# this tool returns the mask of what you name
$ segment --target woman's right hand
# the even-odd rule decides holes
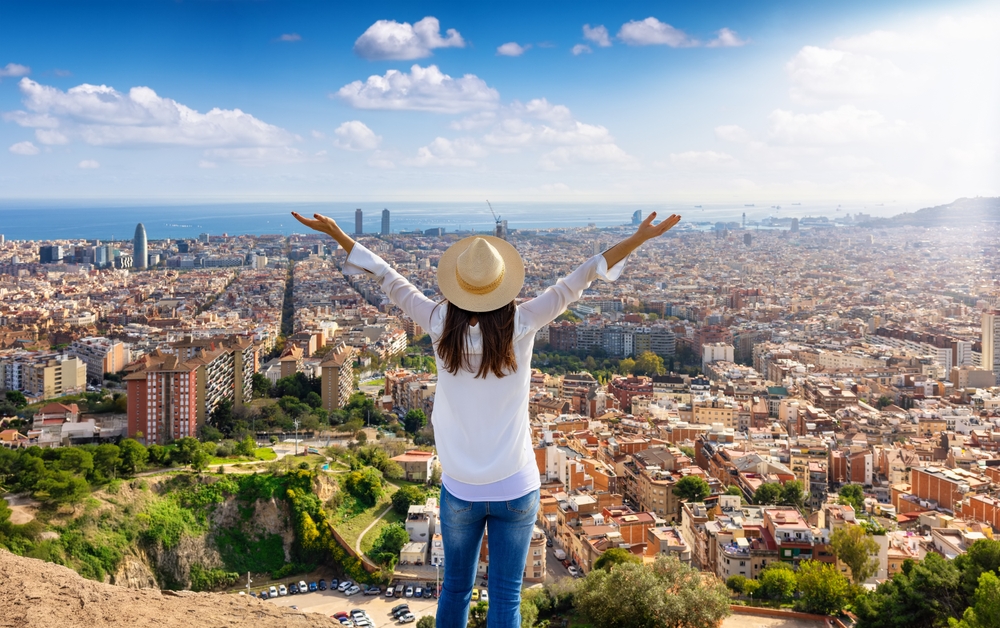
[[[678,223],[681,219],[680,215],[673,214],[661,222],[654,226],[653,222],[658,214],[654,211],[647,216],[639,226],[634,236],[642,242],[661,236]]]
[[[343,231],[332,218],[316,213],[313,219],[307,218],[293,211],[290,213],[301,223],[314,230],[330,235],[349,254],[353,248],[354,244],[354,240]]]

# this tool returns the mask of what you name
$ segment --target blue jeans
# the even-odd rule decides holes
[[[488,527],[487,543],[489,551],[489,608],[487,622],[488,628],[520,628],[521,585],[539,504],[540,493],[537,489],[520,498],[504,502],[471,502],[458,499],[442,487],[440,509],[442,536],[445,558],[445,569],[436,618],[436,628],[465,628],[467,624],[471,594],[475,581],[484,529]]]

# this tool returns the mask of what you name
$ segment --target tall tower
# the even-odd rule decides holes
[[[363,214],[362,209],[358,208],[355,212],[355,234],[359,235],[363,233]]]
[[[147,235],[143,224],[139,223],[135,229],[134,238],[133,267],[137,269],[146,269],[148,256],[147,253]]]
[[[981,368],[992,371],[996,382],[1000,380],[1000,310],[993,310],[982,313],[982,339]]]
[[[390,235],[390,213],[388,209],[383,209],[381,219],[381,235]]]
[[[798,233],[799,231],[799,219],[797,218],[792,218],[791,222],[790,231],[790,232],[794,233]]]
[[[743,212],[742,217],[742,229],[745,229],[746,225],[746,214],[747,213]]]
[[[636,226],[642,223],[642,214],[641,210],[634,210],[631,221],[633,226]]]

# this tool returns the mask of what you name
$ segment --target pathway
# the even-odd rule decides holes
[[[391,504],[381,512],[359,535],[355,545],[355,549],[358,555],[362,557],[361,545],[364,537],[389,511],[393,506]],[[387,481],[386,484],[396,490],[400,488],[399,487]]]

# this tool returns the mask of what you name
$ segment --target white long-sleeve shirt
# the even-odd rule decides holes
[[[444,475],[464,485],[488,485],[510,478],[534,463],[529,423],[528,400],[530,392],[531,358],[536,331],[554,320],[598,278],[613,282],[621,273],[627,260],[623,260],[609,270],[604,255],[595,255],[537,297],[517,306],[515,316],[514,348],[517,369],[501,378],[490,374],[483,378],[474,377],[482,355],[482,340],[478,326],[470,327],[467,351],[472,371],[460,370],[454,374],[449,373],[437,355],[438,380],[432,417],[436,446]],[[378,280],[387,296],[436,341],[443,331],[447,304],[432,301],[378,256],[356,242],[342,269],[344,274],[365,274]]]

